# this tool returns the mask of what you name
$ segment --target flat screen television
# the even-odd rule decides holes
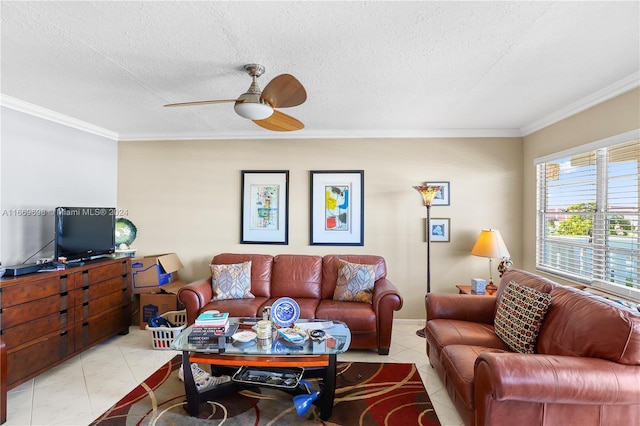
[[[115,208],[101,207],[57,207],[55,213],[54,260],[64,256],[69,261],[88,260],[114,253],[115,249]]]

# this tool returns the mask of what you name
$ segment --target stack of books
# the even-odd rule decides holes
[[[215,311],[206,311],[200,314],[196,319],[192,328],[192,330],[188,337],[188,342],[192,344],[201,345],[217,345],[219,341],[219,338],[225,336],[229,329],[229,314],[226,312],[222,313],[214,310]]]

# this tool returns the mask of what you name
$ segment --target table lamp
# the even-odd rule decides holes
[[[471,251],[471,254],[476,256],[489,258],[489,264],[490,278],[486,288],[488,292],[492,293],[496,291],[497,287],[493,284],[492,273],[492,258],[502,258],[510,256],[509,252],[499,231],[492,229],[483,229],[475,243]]]

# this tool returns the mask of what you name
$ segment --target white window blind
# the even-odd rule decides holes
[[[620,142],[620,138],[612,138],[608,144],[601,143],[585,147],[584,151],[574,150],[537,161],[537,243],[536,262],[539,269],[571,279],[603,288],[640,301],[640,173],[640,142],[637,131],[627,135],[636,139]]]

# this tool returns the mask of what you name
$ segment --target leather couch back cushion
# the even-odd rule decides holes
[[[551,291],[552,303],[544,321],[538,340],[538,352],[547,354],[601,358],[622,364],[633,365],[640,365],[640,315],[618,304],[573,288],[558,287]]]
[[[320,256],[304,255],[289,255],[285,254],[275,256],[273,264],[272,277],[271,297],[291,297],[295,299],[296,297],[320,299],[320,288],[322,269],[322,259]]]
[[[351,263],[363,264],[376,266],[375,281],[381,278],[385,278],[387,274],[385,261],[383,257],[372,255],[325,255],[322,259],[322,299],[333,299],[338,276],[339,260],[342,259]]]
[[[246,261],[251,261],[251,293],[257,297],[271,297],[270,288],[271,284],[273,257],[272,255],[256,254],[247,254],[223,253],[215,256],[212,260],[211,264],[234,264]]]
[[[510,281],[514,281],[521,285],[523,285],[543,293],[551,293],[552,289],[559,287],[559,285],[538,275],[522,270],[512,269],[514,270],[508,270],[503,276],[500,282],[497,298],[498,302],[502,296],[503,291]],[[494,316],[498,309],[499,303],[495,303]]]

